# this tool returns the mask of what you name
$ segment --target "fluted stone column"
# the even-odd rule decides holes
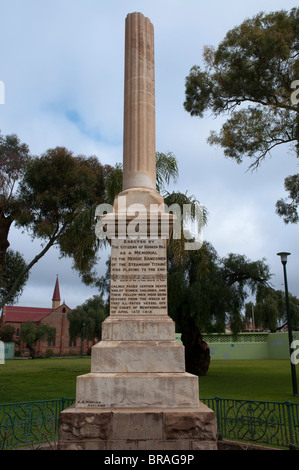
[[[132,13],[127,16],[126,21],[125,46],[125,72],[124,95],[124,129],[123,152],[123,189],[143,187],[155,190],[156,180],[155,149],[155,77],[154,54],[154,29],[149,19],[145,17],[140,13]]]

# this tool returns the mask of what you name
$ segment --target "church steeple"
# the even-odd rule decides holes
[[[60,291],[59,287],[58,274],[57,277],[53,294],[52,303],[52,308],[55,309],[59,307],[60,305]]]

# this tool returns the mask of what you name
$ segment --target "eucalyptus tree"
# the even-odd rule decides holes
[[[29,147],[25,143],[21,143],[19,138],[14,134],[5,136],[0,134],[0,277],[5,261],[6,252],[10,245],[8,237],[11,226],[16,218],[23,208],[22,202],[16,195],[16,187],[23,173],[26,163],[30,157]]]
[[[216,48],[212,46],[205,46],[203,54],[204,67],[194,65],[186,79],[184,108],[193,116],[203,117],[208,113],[214,116],[229,116],[218,132],[212,131],[208,139],[210,145],[218,145],[223,148],[224,155],[240,163],[247,157],[250,161],[250,169],[257,168],[262,162],[276,147],[282,147],[299,157],[299,13],[299,7],[287,11],[283,10],[269,13],[260,13],[227,32],[225,37]],[[298,222],[299,188],[299,175],[296,174],[285,179],[285,188],[288,193],[288,200],[280,199],[276,205],[277,213],[288,223]]]
[[[9,288],[1,298],[0,306],[10,301],[23,285],[32,267],[53,247],[57,247],[62,257],[70,257],[73,261],[73,268],[77,270],[84,281],[89,282],[93,277],[93,269],[97,262],[98,241],[95,235],[95,210],[97,205],[105,200],[106,194],[104,180],[104,170],[102,165],[96,157],[74,156],[72,152],[62,146],[47,151],[39,157],[30,157],[23,162],[22,170],[19,176],[17,189],[11,197],[13,208],[10,214],[10,218],[17,227],[28,232],[33,240],[40,240],[42,245],[38,253],[27,263],[23,262],[23,269],[15,270],[14,281],[9,283]],[[5,280],[2,274],[2,287]]]
[[[27,144],[21,142],[19,138],[14,134],[5,136],[0,134],[0,298],[6,298],[6,303],[13,303],[21,293],[24,286],[27,280],[28,276],[21,276],[19,284],[13,293],[9,295],[14,279],[23,271],[26,265],[24,258],[20,252],[15,252],[10,248],[9,235],[12,226],[15,220],[23,209],[23,204],[16,195],[16,188],[21,177],[22,177],[25,165],[30,157],[30,152]]]

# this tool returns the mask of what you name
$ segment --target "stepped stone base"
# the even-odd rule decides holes
[[[175,340],[175,324],[171,318],[167,315],[155,316],[155,317],[148,315],[125,315],[121,316],[107,317],[102,324],[102,341],[150,341],[148,340],[156,341]]]
[[[158,407],[162,408],[187,407],[197,407],[199,403],[198,381],[198,377],[188,373],[139,373],[116,373],[112,374],[91,372],[82,376],[77,376],[76,399],[76,408],[93,408],[116,407],[121,408]]]
[[[178,408],[174,409],[144,408],[126,409],[122,408],[88,409],[72,407],[65,410],[60,414],[59,425],[59,450],[217,450],[216,429],[216,422],[214,412],[201,403],[195,408]]]
[[[175,340],[173,341],[102,341],[93,347],[91,361],[91,372],[110,373],[120,373],[163,372],[185,372],[185,366],[184,348]]]

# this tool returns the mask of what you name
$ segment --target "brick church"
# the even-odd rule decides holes
[[[52,350],[54,355],[68,355],[72,354],[77,355],[82,354],[82,342],[81,338],[71,339],[69,335],[69,323],[67,315],[71,310],[65,303],[61,303],[60,294],[59,281],[57,277],[54,289],[52,301],[52,308],[27,307],[11,306],[4,306],[0,323],[3,326],[8,324],[13,326],[15,330],[14,340],[16,345],[15,351],[20,350],[23,356],[29,355],[29,352],[25,345],[20,341],[20,333],[24,322],[32,321],[37,325],[42,323],[46,323],[55,328],[56,336],[54,341],[39,341],[36,348],[38,356],[44,355],[47,350]],[[86,354],[89,346],[88,341],[84,341],[84,354]]]

